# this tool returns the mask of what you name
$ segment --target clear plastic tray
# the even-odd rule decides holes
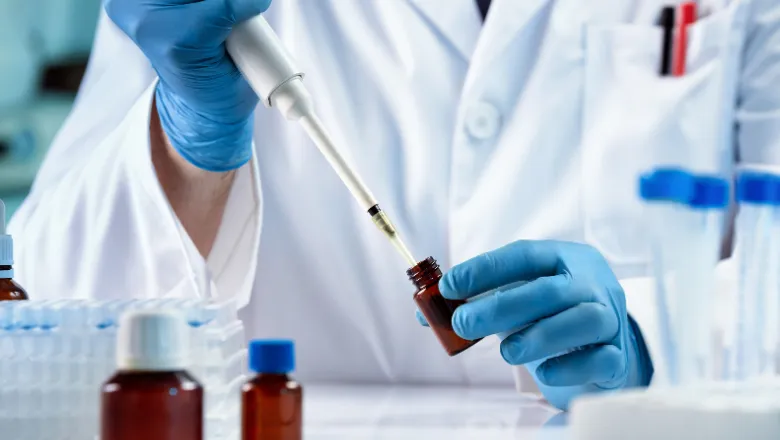
[[[191,327],[191,346],[194,363],[189,370],[205,385],[207,440],[238,440],[239,390],[245,379],[246,352],[243,327],[229,304],[216,304],[205,301],[168,298],[151,300],[92,301],[82,300],[32,301],[0,303],[0,425],[3,429],[2,438],[32,440],[93,440],[98,432],[100,387],[115,371],[115,339],[120,314],[130,309],[176,308],[184,310]]]

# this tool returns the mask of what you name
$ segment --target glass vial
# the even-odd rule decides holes
[[[438,263],[433,257],[429,257],[406,271],[417,291],[414,295],[414,300],[419,310],[425,317],[430,327],[448,354],[454,356],[464,351],[478,342],[480,340],[467,340],[458,336],[452,328],[452,317],[456,308],[466,302],[445,299],[440,293],[438,283],[442,276]]]
[[[203,440],[203,388],[186,370],[189,364],[188,328],[183,316],[171,311],[132,311],[123,316],[119,326],[117,342],[117,357],[118,371],[102,386],[100,440]]]
[[[13,279],[14,274],[13,265],[13,241],[11,235],[6,233],[5,218],[5,207],[1,199],[0,201],[0,301],[15,300],[25,300],[29,299],[26,291],[18,284]]]
[[[11,266],[0,265],[0,301],[19,300],[25,300],[29,299],[26,291],[12,279],[13,275],[13,270]]]
[[[242,440],[302,440],[302,401],[303,391],[301,385],[289,377],[295,366],[294,343],[288,340],[252,340],[249,345],[249,369],[257,374],[242,387]]]

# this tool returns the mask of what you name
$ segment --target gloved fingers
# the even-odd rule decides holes
[[[517,241],[498,249],[480,255],[455,266],[443,276],[439,283],[440,291],[445,298],[452,299],[466,299],[502,286],[519,281],[526,281],[557,274],[558,258],[558,247],[555,242],[547,241]]]
[[[583,302],[590,301],[593,294],[584,286],[573,286],[568,275],[563,274],[555,276],[539,278],[524,284],[504,290],[501,289],[462,305],[455,310],[452,321],[454,331],[463,338],[473,340],[494,334],[513,330],[563,311]]]
[[[500,350],[503,358],[508,363],[514,365],[524,364],[578,348],[610,341],[618,335],[619,323],[617,315],[611,308],[599,303],[581,303],[553,316],[541,320],[531,325],[527,328],[508,337],[502,341]]]
[[[614,345],[601,345],[590,347],[547,360],[536,369],[536,377],[544,384],[550,386],[573,386],[587,384],[596,384],[613,382],[626,372],[626,359],[622,351]]]
[[[422,313],[418,310],[416,312],[416,317],[419,323],[423,326],[428,327],[429,325],[426,319]]]
[[[256,16],[266,11],[271,6],[271,0],[227,0],[226,3],[231,12],[232,12],[235,23],[240,23]]]

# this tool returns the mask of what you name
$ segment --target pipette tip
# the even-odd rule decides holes
[[[378,205],[373,205],[368,211],[368,213],[377,227],[391,242],[403,258],[412,266],[416,265],[417,261],[401,239],[394,226],[385,212],[384,213]]]

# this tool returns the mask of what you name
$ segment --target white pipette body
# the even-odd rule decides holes
[[[376,199],[355,170],[335,144],[315,112],[311,95],[303,84],[304,74],[297,67],[280,40],[263,16],[257,16],[235,27],[227,40],[227,50],[237,66],[266,107],[275,107],[287,120],[299,122],[342,181],[363,209],[367,211],[376,225],[393,243],[406,260],[414,266],[417,262],[400,239],[394,227],[385,213],[379,209]]]
[[[353,168],[338,149],[315,113],[312,97],[302,82],[304,75],[297,67],[279,39],[265,19],[260,15],[235,27],[227,41],[228,51],[241,72],[266,106],[275,108],[288,120],[299,121],[319,149],[365,211],[377,204],[376,199]]]

